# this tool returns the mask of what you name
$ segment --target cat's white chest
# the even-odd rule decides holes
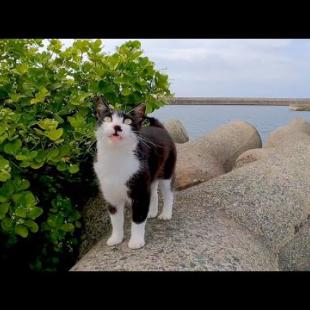
[[[139,170],[140,166],[139,161],[133,153],[111,153],[98,150],[97,162],[94,163],[94,169],[99,180],[101,190],[104,197],[106,201],[115,206],[121,205],[129,201],[128,192],[128,188],[127,183],[134,174]]]

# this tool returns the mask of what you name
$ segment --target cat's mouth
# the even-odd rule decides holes
[[[109,136],[109,138],[113,141],[118,142],[116,141],[120,141],[124,138],[117,133],[115,133]]]

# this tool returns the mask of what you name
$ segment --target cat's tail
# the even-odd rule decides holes
[[[156,118],[150,117],[145,117],[147,121],[148,120],[150,124],[150,126],[155,127],[161,128],[165,129],[164,125],[158,120]]]

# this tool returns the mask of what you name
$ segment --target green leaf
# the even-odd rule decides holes
[[[85,128],[86,124],[86,122],[85,118],[79,115],[78,115],[74,117],[68,117],[68,120],[72,127],[77,130],[80,129],[81,129]]]
[[[9,180],[0,187],[0,195],[7,198],[11,198],[15,190],[14,182],[11,180]],[[6,202],[4,201],[0,201],[1,202]]]
[[[38,123],[38,124],[42,129],[47,130],[52,130],[56,129],[58,125],[58,121],[54,120],[55,119],[46,118],[41,120]]]
[[[67,145],[64,145],[59,148],[58,147],[60,154],[59,153],[60,157],[68,156],[71,152],[70,146],[66,144]]]
[[[14,157],[18,160],[28,161],[32,161],[38,154],[38,152],[36,151],[30,151],[26,149],[23,149],[21,153],[18,154]]]
[[[17,184],[18,188],[18,190],[25,190],[29,188],[30,186],[30,182],[28,180],[24,179],[20,180]]]
[[[7,213],[10,207],[10,203],[6,202],[7,203],[1,203],[0,206],[0,219],[3,219]]]
[[[132,94],[132,90],[130,88],[126,88],[124,87],[121,93],[123,96],[127,96],[131,94]]]
[[[11,218],[6,217],[2,220],[1,225],[2,229],[6,232],[8,232],[12,229],[13,225],[13,220],[12,222]]]
[[[55,141],[59,139],[63,134],[63,130],[62,128],[58,128],[60,129],[52,130],[48,131],[46,134],[47,137],[53,141]]]
[[[48,218],[47,223],[50,227],[55,228],[57,227],[57,224],[52,220],[54,219]]]
[[[4,147],[4,152],[8,154],[13,155],[17,154],[18,150],[21,148],[22,144],[21,140],[20,139],[16,139],[18,140],[15,140],[11,142],[5,144]]]
[[[44,131],[41,130],[37,128],[34,128],[34,131],[40,136],[44,136]]]
[[[46,97],[49,93],[47,89],[44,87],[42,87],[36,95],[35,98],[31,99],[30,103],[32,104],[36,104],[44,101]]]
[[[70,165],[68,171],[72,174],[74,174],[78,172],[79,170],[79,166],[75,164],[71,164],[73,165]]]
[[[23,208],[17,208],[15,211],[15,213],[17,216],[22,218],[26,218],[27,214],[27,209]]]
[[[73,232],[75,229],[74,225],[70,223],[65,223],[67,224],[63,224],[61,227],[62,230],[66,232]]]
[[[32,192],[28,191],[24,192],[24,197],[26,204],[27,208],[29,208],[35,205],[36,204],[36,200],[35,197]]]
[[[67,170],[67,166],[64,162],[60,162],[56,167],[58,171],[62,172]]]
[[[0,155],[0,180],[1,182],[5,182],[11,178],[11,173],[10,175],[11,169],[11,168],[8,161],[5,159]]]
[[[33,234],[34,233],[38,232],[39,228],[38,224],[32,220],[26,220],[24,223],[30,230]]]
[[[37,169],[41,168],[44,164],[44,162],[41,162],[37,163],[33,163],[29,166],[34,169]]]
[[[20,192],[18,193],[14,193],[11,198],[16,204],[21,203],[21,204],[23,203],[22,207],[23,206],[26,206],[24,198],[24,192]]]
[[[54,149],[49,152],[48,153],[46,158],[48,159],[46,160],[52,160],[58,157],[59,153],[59,150],[58,149]]]
[[[27,64],[20,64],[16,66],[15,69],[17,73],[21,75],[25,74],[28,70],[29,68]]]
[[[16,234],[22,236],[20,237],[26,238],[28,235],[28,230],[26,226],[22,225],[16,225],[15,230]]]
[[[60,83],[55,83],[51,85],[50,88],[51,90],[55,90],[61,88],[62,86],[62,84]]]
[[[35,219],[41,215],[42,215],[43,211],[41,208],[36,207],[34,208],[29,212],[28,216],[32,219],[34,220]]]
[[[35,156],[35,161],[37,162],[41,162],[46,160],[46,151],[42,149],[41,148],[38,152],[36,158]]]
[[[0,144],[1,144],[8,138],[8,134],[5,132],[4,134],[0,135]]]
[[[0,203],[3,203],[8,201],[9,200],[8,197],[4,196],[5,195],[0,195]]]
[[[78,221],[75,222],[75,227],[77,228],[81,228],[82,226],[80,222]]]
[[[20,163],[20,167],[25,168],[30,166],[31,164],[31,162],[23,161],[25,162]]]
[[[4,182],[10,179],[11,178],[11,174],[7,171],[0,171],[0,181],[3,182]]]

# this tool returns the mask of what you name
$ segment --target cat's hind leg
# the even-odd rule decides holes
[[[151,185],[151,198],[149,210],[148,214],[148,218],[153,218],[157,216],[158,212],[158,188],[159,180],[155,180]]]
[[[173,189],[173,185],[174,179],[173,177],[169,179],[163,179],[159,181],[159,185],[163,198],[164,203],[162,211],[158,218],[162,220],[170,220],[172,217],[172,211],[174,196]]]

